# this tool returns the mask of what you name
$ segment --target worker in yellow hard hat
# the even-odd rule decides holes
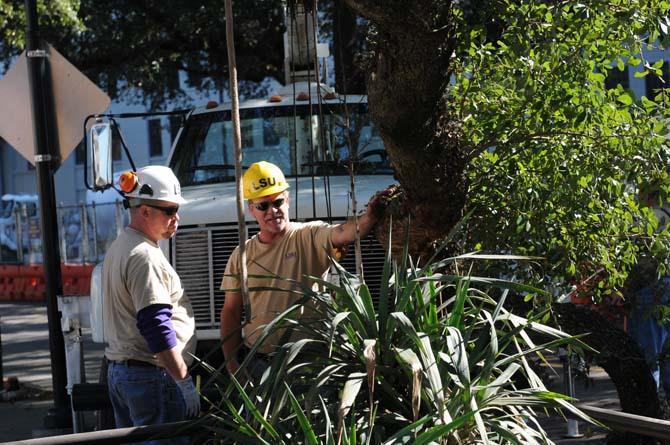
[[[315,285],[304,276],[324,276],[330,267],[329,256],[334,249],[346,246],[354,241],[357,227],[352,219],[336,226],[319,221],[305,223],[291,222],[289,218],[289,186],[281,170],[274,164],[263,161],[252,164],[243,176],[243,192],[248,204],[248,210],[258,222],[260,232],[247,241],[246,245],[249,288],[296,290],[295,282],[302,282],[310,286]],[[274,318],[299,300],[295,293],[272,290],[254,290],[249,292],[252,318],[240,333],[243,303],[239,290],[239,246],[233,252],[229,258],[220,288],[226,291],[224,305],[221,311],[221,330],[222,346],[228,369],[233,374],[239,367],[238,352],[257,346],[257,352],[251,364],[251,374],[257,378],[267,365],[267,358],[279,345],[283,332],[278,330],[257,345],[262,327],[270,323]],[[357,218],[360,238],[366,237],[378,220],[380,202],[373,197],[364,214]],[[302,317],[309,317],[312,310],[307,304],[303,309]],[[293,279],[293,283],[269,276]],[[265,276],[269,278],[257,278],[253,276]]]

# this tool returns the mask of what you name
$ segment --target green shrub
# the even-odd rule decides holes
[[[586,419],[563,395],[549,392],[529,363],[531,358],[542,357],[542,351],[578,341],[568,335],[530,319],[519,317],[506,310],[504,304],[509,291],[543,294],[542,291],[504,280],[441,273],[452,263],[483,259],[521,260],[517,257],[464,255],[417,267],[405,256],[404,264],[393,263],[387,257],[380,293],[376,302],[366,285],[334,262],[339,278],[337,284],[318,280],[327,291],[317,292],[301,286],[302,302],[288,309],[263,330],[261,339],[280,327],[291,326],[293,336],[274,355],[260,381],[243,385],[236,379],[221,375],[218,381],[222,402],[213,413],[221,422],[215,430],[223,442],[250,443],[308,443],[312,444],[471,443],[551,443],[537,421],[537,410],[568,410]],[[311,319],[295,317],[306,302],[317,303],[318,316]],[[543,338],[544,344],[535,344],[534,338]]]

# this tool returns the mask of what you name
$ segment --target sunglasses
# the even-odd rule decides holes
[[[174,207],[164,207],[153,205],[147,204],[143,204],[143,205],[159,210],[169,217],[173,216],[178,213],[179,208],[178,206]]]
[[[271,204],[273,208],[278,209],[282,206],[285,201],[285,199],[283,198],[279,198],[273,201],[266,201],[258,203],[253,204],[254,207],[259,211],[263,212],[267,211]]]

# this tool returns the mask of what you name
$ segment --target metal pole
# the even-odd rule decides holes
[[[566,353],[562,358],[563,360],[564,382],[564,386],[565,394],[574,399],[575,393],[574,388],[574,384],[571,367],[573,353],[571,351],[569,346]],[[580,438],[584,436],[579,433],[579,427],[577,419],[570,417],[567,418],[567,431],[564,437],[569,438]]]
[[[86,207],[83,201],[80,204],[80,229],[82,237],[82,263],[86,263],[90,258],[89,249],[88,226]]]
[[[60,239],[60,254],[62,259],[67,263],[67,246],[65,234],[65,220],[64,216],[65,208],[61,201],[57,209],[57,217],[60,223],[59,225]]]
[[[94,264],[98,262],[98,249],[97,226],[97,222],[96,203],[94,200],[91,204],[92,213],[91,224],[92,222],[93,240],[93,262]]]
[[[14,206],[15,216],[15,225],[16,247],[17,261],[20,265],[24,263],[23,250],[22,240],[23,240],[22,230],[21,213],[22,210],[18,203]]]
[[[71,416],[66,388],[67,383],[65,353],[63,333],[60,328],[60,315],[57,305],[57,296],[62,294],[62,283],[58,245],[58,230],[54,184],[54,171],[59,166],[58,141],[56,134],[53,97],[47,52],[40,44],[36,0],[25,0],[27,29],[26,30],[26,47],[35,147],[35,159],[40,205],[43,256],[46,291],[54,407],[50,409],[44,420],[45,428],[67,428],[71,426]]]
[[[117,237],[122,233],[124,228],[123,225],[123,216],[121,206],[121,201],[116,200],[118,201],[115,201],[115,222]]]

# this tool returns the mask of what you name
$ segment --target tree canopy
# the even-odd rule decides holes
[[[603,269],[608,279],[599,285],[620,287],[641,251],[650,250],[667,261],[668,232],[660,229],[652,211],[637,204],[636,188],[668,168],[667,93],[663,90],[653,97],[637,97],[620,86],[608,89],[605,85],[608,74],[628,66],[639,70],[635,77],[661,75],[662,61],[650,65],[643,55],[665,47],[669,3],[638,1],[508,1],[464,2],[416,1],[409,7],[403,2],[348,1],[349,5],[370,20],[373,30],[368,82],[369,99],[375,121],[379,126],[407,197],[404,207],[413,209],[414,224],[427,226],[432,234],[446,233],[465,212],[471,212],[462,249],[528,254],[548,258],[542,268],[532,270],[534,276],[561,284],[582,280]]]
[[[162,107],[168,102],[173,105],[186,98],[179,82],[179,73],[183,71],[187,86],[203,92],[224,92],[228,78],[224,2],[206,0],[195,2],[186,2],[178,0],[135,2],[116,0],[101,2],[90,0],[65,0],[49,3],[38,1],[41,35],[113,98],[149,102],[154,109]],[[241,92],[252,93],[267,76],[281,79],[283,66],[283,12],[280,0],[248,0],[234,5],[235,37]],[[23,0],[0,0],[0,34],[3,38],[0,48],[0,57],[7,67],[15,56],[23,50],[25,22]]]
[[[467,50],[469,57],[457,61],[458,80],[450,93],[451,103],[463,104],[457,108],[470,149],[477,154],[467,170],[472,183],[469,205],[477,215],[472,223],[474,247],[545,256],[549,260],[544,275],[566,283],[571,277],[580,282],[603,268],[611,286],[621,286],[640,253],[651,250],[661,259],[661,272],[667,267],[668,231],[658,227],[658,220],[650,209],[639,205],[638,188],[669,168],[667,93],[663,90],[653,97],[637,97],[620,85],[608,90],[604,84],[611,71],[622,71],[628,66],[637,70],[636,77],[661,75],[662,60],[650,65],[644,58],[648,52],[664,48],[667,2],[593,2],[507,3],[500,17],[505,27],[496,42],[475,37]]]

